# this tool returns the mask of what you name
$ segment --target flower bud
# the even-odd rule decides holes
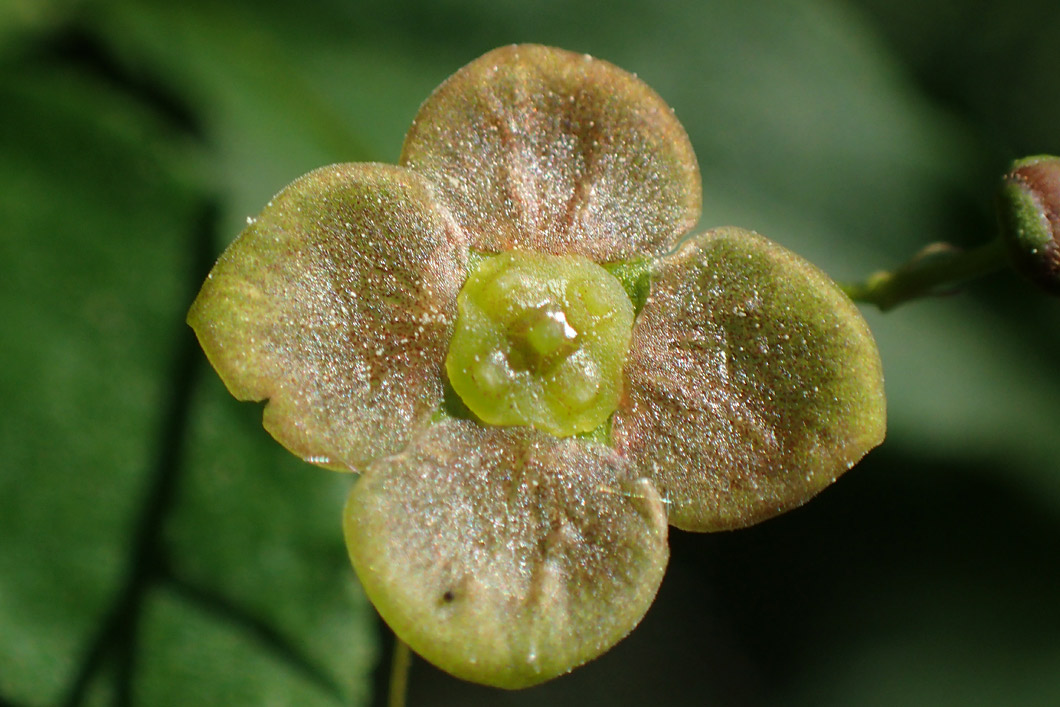
[[[1017,269],[1051,294],[1060,294],[1060,157],[1041,155],[1017,160],[1003,179],[999,202],[1001,233],[1013,262]]]

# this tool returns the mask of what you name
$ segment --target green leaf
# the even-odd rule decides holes
[[[335,30],[343,24],[321,5],[314,12],[294,11],[280,3],[192,2],[179,4],[110,0],[88,18],[93,29],[103,36],[120,61],[137,72],[146,70],[199,107],[198,115],[212,149],[213,171],[209,177],[224,196],[230,233],[219,245],[230,243],[246,216],[258,213],[266,201],[294,178],[326,164],[367,160],[395,162],[402,137],[429,85],[410,87],[409,67],[399,61],[390,62],[354,44]],[[379,139],[379,134],[389,135],[389,142]],[[393,99],[395,91],[405,102]]]
[[[137,673],[135,695],[138,703],[156,705],[216,704],[293,704],[321,707],[343,703],[343,693],[326,682],[310,679],[288,660],[277,660],[261,647],[261,640],[241,628],[223,620],[197,603],[163,590],[153,596],[145,612],[142,645],[150,658]]]
[[[365,676],[374,658],[374,622],[344,554],[340,512],[348,484],[328,473],[316,477],[267,440],[257,440],[238,407],[212,378],[204,396],[195,398],[195,375],[206,370],[182,316],[203,273],[215,217],[200,189],[189,188],[196,148],[128,90],[84,69],[28,60],[0,80],[1,220],[0,319],[4,365],[0,371],[0,397],[12,412],[0,432],[0,698],[17,702],[104,704],[131,696],[153,705],[207,703],[222,695],[287,695],[302,704],[349,704],[367,699]]]
[[[349,477],[309,467],[261,433],[259,409],[234,402],[206,365],[194,396],[185,469],[176,504],[163,529],[166,546],[173,548],[171,572],[151,595],[144,622],[144,664],[135,686],[146,704],[210,704],[229,687],[247,703],[363,704],[369,699],[366,678],[375,660],[375,618],[351,570],[341,534],[341,512],[350,484]],[[216,656],[228,654],[226,645],[238,648],[232,665]],[[196,632],[181,624],[181,616],[204,629]]]
[[[5,352],[0,374],[0,397],[12,413],[0,427],[0,660],[0,695],[33,703],[54,703],[65,692],[106,610],[120,590],[137,511],[158,459],[162,422],[175,382],[168,379],[177,344],[186,338],[179,326],[194,256],[195,207],[191,196],[170,178],[156,151],[144,150],[142,139],[163,139],[167,132],[122,96],[71,72],[38,70],[31,66],[0,81],[0,153],[0,221],[5,225],[0,247],[0,348]]]

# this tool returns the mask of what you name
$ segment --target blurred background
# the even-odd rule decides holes
[[[510,0],[272,1],[1,0],[0,5],[0,400],[6,410],[0,423],[0,705],[382,705],[390,640],[362,595],[345,555],[339,517],[350,479],[302,465],[260,428],[260,407],[231,400],[201,355],[182,317],[213,260],[277,189],[313,167],[339,161],[396,161],[405,130],[427,93],[458,67],[497,45],[528,40],[591,53],[639,74],[671,104],[691,135],[705,179],[703,227],[733,223],[758,230],[844,280],[895,266],[931,240],[975,245],[994,235],[993,195],[998,176],[1015,156],[1060,150],[1060,9],[1055,0],[776,0],[772,1]],[[1060,705],[1060,402],[1060,304],[1004,272],[953,296],[912,303],[888,314],[865,312],[881,344],[891,419],[887,443],[808,506],[751,529],[713,536],[672,532],[672,564],[655,603],[638,630],[604,657],[544,686],[513,694],[460,683],[417,660],[411,674],[409,705]]]

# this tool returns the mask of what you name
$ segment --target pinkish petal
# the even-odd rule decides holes
[[[675,253],[657,261],[650,295],[636,323],[627,368],[627,394],[614,418],[612,433],[617,449],[654,482],[668,503],[670,522],[686,530],[719,530],[752,524],[807,501],[882,441],[885,428],[885,405],[881,367],[875,341],[857,309],[830,279],[807,262],[754,233],[726,227],[688,240]]]
[[[486,428],[469,421],[448,419],[424,431],[402,454],[374,462],[354,486],[345,511],[345,530],[350,555],[366,593],[395,633],[423,657],[460,678],[507,688],[522,687],[547,680],[601,654],[624,636],[642,619],[659,586],[668,557],[666,513],[650,482],[631,478],[625,461],[607,447],[574,439],[561,440],[528,428]]]
[[[263,422],[270,433],[293,452],[309,461],[331,468],[352,470],[403,447],[413,431],[434,413],[442,398],[443,363],[455,315],[455,300],[466,269],[466,246],[448,212],[435,204],[428,183],[422,176],[398,167],[372,164],[347,164],[321,168],[297,180],[279,193],[219,259],[187,316],[212,364],[237,399],[268,400]]]
[[[423,105],[405,141],[401,163],[432,178],[476,249],[488,252],[522,249],[557,254],[578,254],[603,263],[666,252],[699,219],[701,188],[697,163],[686,133],[664,101],[641,80],[607,62],[583,55],[534,44],[499,48],[470,63],[444,82]]]

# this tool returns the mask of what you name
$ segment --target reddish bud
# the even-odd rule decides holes
[[[1006,243],[1011,257],[1017,269],[1051,294],[1060,294],[1060,157],[1041,155],[1017,160],[1004,178],[1000,194],[999,209],[1002,236]]]

